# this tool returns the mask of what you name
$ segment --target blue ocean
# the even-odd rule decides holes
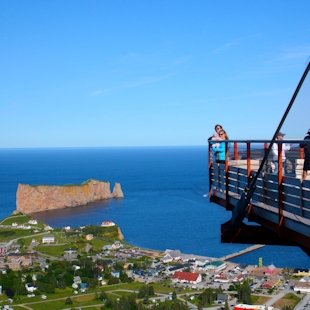
[[[19,183],[34,185],[54,185],[79,184],[89,179],[95,179],[111,182],[111,190],[116,182],[120,182],[125,196],[123,199],[113,199],[73,208],[35,213],[34,217],[54,227],[63,227],[68,225],[72,227],[89,224],[98,225],[103,221],[110,220],[116,223],[121,229],[126,241],[139,247],[158,250],[177,249],[183,253],[207,256],[217,258],[243,249],[251,245],[220,243],[220,225],[230,219],[231,213],[216,204],[209,202],[209,198],[205,197],[208,192],[208,147],[145,147],[75,148],[17,149],[0,149],[0,219],[9,216],[16,208],[16,191]],[[277,267],[293,267],[310,268],[310,258],[298,247],[267,246],[231,260],[234,262],[257,265],[260,256],[265,266],[273,263]]]

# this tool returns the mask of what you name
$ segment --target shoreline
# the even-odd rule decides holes
[[[240,251],[232,253],[229,254],[221,257],[213,257],[199,254],[195,254],[191,253],[192,254],[180,253],[184,256],[191,257],[195,257],[196,261],[198,259],[204,260],[215,261],[223,261],[228,264],[237,265],[241,264],[239,263],[235,263],[229,260],[232,258],[237,257],[238,257],[261,248],[265,246],[266,245],[253,245],[251,246],[246,248]],[[168,249],[164,250],[158,250],[149,248],[145,248],[137,246],[133,244],[130,244],[132,247],[149,254],[152,257],[163,257]],[[16,210],[11,215],[1,220],[0,223],[12,217],[25,216],[29,218],[33,218],[28,215],[23,213]],[[117,224],[118,230],[118,235],[120,240],[125,242],[127,243],[122,232],[120,227]],[[256,266],[256,264],[248,264],[248,266]],[[50,226],[45,223],[46,222],[40,222],[47,226]],[[278,267],[281,268],[285,268],[285,266],[283,267]],[[95,226],[99,226],[97,225],[92,225]]]

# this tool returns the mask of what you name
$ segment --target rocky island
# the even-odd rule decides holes
[[[16,211],[21,212],[25,214],[34,212],[78,206],[87,204],[98,200],[116,198],[124,198],[120,183],[115,182],[112,193],[110,189],[110,183],[91,179],[78,185],[51,186],[45,185],[39,185],[33,186],[25,184],[19,184],[17,189],[16,198]]]

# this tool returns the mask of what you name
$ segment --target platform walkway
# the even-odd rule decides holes
[[[294,148],[291,153],[287,152],[287,156],[290,161],[283,174],[281,169],[278,174],[273,174],[271,160],[267,160],[265,165],[258,176],[255,184],[256,187],[245,216],[251,222],[255,222],[266,228],[266,233],[261,229],[265,235],[265,240],[276,243],[283,244],[294,244],[310,250],[310,175],[301,183],[301,175],[303,158],[301,160],[302,153],[299,148]],[[243,152],[236,150],[235,143],[233,151],[227,152],[226,163],[222,164],[209,162],[210,201],[218,204],[224,207],[229,211],[233,211],[248,184],[251,177],[255,176],[260,166],[266,147],[266,142],[263,142],[264,148],[257,148],[257,141],[255,141],[255,149],[251,150],[251,142],[246,141],[247,149],[243,148]],[[257,238],[251,242],[249,237],[249,243],[259,243],[263,244],[267,242],[259,242],[259,236]],[[221,228],[222,242],[226,233],[224,227]],[[259,230],[251,226],[249,231]],[[268,233],[273,236],[268,240]]]

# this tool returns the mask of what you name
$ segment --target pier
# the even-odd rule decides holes
[[[261,248],[265,246],[266,245],[261,244],[257,244],[249,247],[238,252],[233,253],[220,258],[219,259],[220,261],[224,261],[229,260],[232,258],[243,255],[244,254],[248,253],[252,251],[254,251]]]

